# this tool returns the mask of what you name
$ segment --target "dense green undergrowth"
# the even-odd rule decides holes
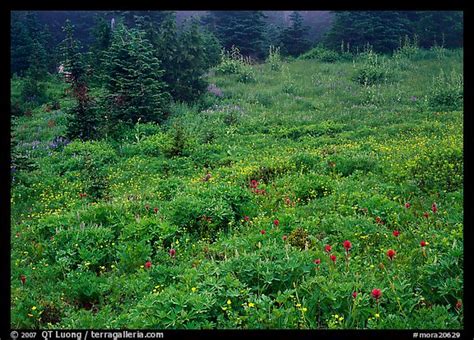
[[[406,56],[386,57],[364,54],[352,61],[318,59],[283,61],[274,58],[270,64],[235,66],[231,58],[208,79],[215,87],[200,105],[174,104],[169,120],[163,125],[137,123],[133,129],[123,131],[121,141],[106,140],[85,142],[63,140],[71,100],[62,94],[67,86],[54,77],[45,83],[50,97],[60,103],[53,109],[47,104],[33,108],[29,115],[12,119],[13,155],[11,203],[11,274],[12,328],[209,328],[414,329],[454,329],[463,327],[463,162],[462,51],[445,51],[442,56],[432,51],[419,51],[421,58]],[[12,98],[17,98],[21,79],[12,79]],[[375,299],[372,290],[381,289],[381,297]],[[349,251],[342,246],[345,240],[352,242]],[[242,73],[225,72],[231,66]],[[387,256],[388,249],[395,250],[395,256]]]

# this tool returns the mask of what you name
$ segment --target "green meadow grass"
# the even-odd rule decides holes
[[[165,125],[139,124],[124,133],[122,141],[73,142],[53,149],[49,143],[66,132],[67,110],[73,103],[64,94],[65,85],[54,79],[47,81],[49,97],[60,101],[60,110],[46,110],[46,105],[32,109],[31,115],[12,118],[12,135],[17,142],[13,149],[31,164],[12,171],[11,212],[11,302],[12,328],[57,328],[260,329],[463,329],[463,111],[462,104],[449,101],[457,95],[454,83],[463,70],[462,51],[450,51],[442,58],[423,50],[421,58],[399,60],[387,57],[383,69],[386,79],[369,86],[353,81],[357,70],[365,64],[360,60],[324,63],[313,60],[283,61],[280,71],[272,71],[269,64],[252,65],[255,82],[240,83],[237,75],[211,75],[208,80],[223,91],[222,99],[208,93],[203,103],[194,105],[174,104],[170,120]],[[12,80],[12,97],[19,96],[20,79]],[[378,300],[371,295],[373,288],[383,292]],[[346,239],[353,245],[347,253],[342,245]],[[389,248],[397,252],[392,260],[386,255]],[[333,246],[328,254],[325,245]]]

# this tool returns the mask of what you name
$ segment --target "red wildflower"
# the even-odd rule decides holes
[[[159,209],[156,207],[154,209],[155,214],[156,213],[157,213]]]
[[[426,212],[422,215],[426,218],[430,217],[429,216],[429,213],[427,212]]]
[[[355,299],[357,296],[358,294],[355,290],[352,294],[352,297]]]
[[[176,253],[176,250],[172,248],[171,248],[169,252],[169,255],[172,257],[174,257]]]
[[[249,216],[244,216],[244,219],[247,223],[250,219]]]
[[[352,245],[350,241],[347,240],[343,242],[343,245],[347,253],[350,249],[351,249]]]
[[[145,268],[147,268],[147,269],[151,267],[152,263],[149,261],[148,260],[145,264]]]
[[[331,251],[332,247],[330,245],[326,245],[325,247],[325,251],[329,253]]]
[[[459,310],[462,308],[462,301],[460,300],[458,300],[455,306],[456,309]]]
[[[437,206],[438,205],[434,202],[432,205],[431,210],[432,208],[433,213],[436,213],[438,209]]]
[[[396,253],[393,249],[389,249],[387,252],[387,256],[388,256],[390,260],[393,260],[393,258],[396,254]]]
[[[394,236],[397,237],[401,234],[400,233],[398,230],[394,230],[393,233]]]
[[[426,245],[426,243],[423,239],[420,243],[421,248],[422,247],[425,247]]]
[[[336,256],[332,254],[331,253],[330,258],[333,262],[334,264],[336,261]]]
[[[266,232],[265,230],[261,230],[260,232],[263,236]]]
[[[411,205],[408,201],[406,204],[405,202],[405,208],[407,208],[407,209],[411,207]]]
[[[25,284],[26,280],[26,276],[25,275],[21,275],[20,278],[23,285]]]
[[[283,241],[286,241],[287,239],[287,235],[285,235],[282,237]]]
[[[375,220],[377,221],[375,222],[379,224],[382,223],[383,224],[382,220],[378,215]]]
[[[373,289],[371,293],[372,297],[373,297],[377,300],[381,297],[382,293],[380,289]]]
[[[277,227],[278,227],[280,222],[278,221],[280,220],[276,219],[273,221],[273,224]]]
[[[258,185],[258,182],[255,180],[251,180],[250,185],[251,188],[256,189]]]
[[[313,262],[317,265],[318,265],[322,262],[321,261],[318,257],[318,259],[315,259]]]

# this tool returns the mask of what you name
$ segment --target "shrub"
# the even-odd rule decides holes
[[[318,46],[301,55],[298,59],[309,60],[307,59],[312,59],[323,62],[332,63],[339,61],[341,57],[338,53],[332,50],[327,49],[321,46]]]
[[[46,87],[44,83],[38,80],[33,77],[26,77],[22,83],[21,92],[20,99],[21,97],[22,102],[32,107],[41,105],[47,102],[48,98],[46,94]]]
[[[118,263],[117,267],[121,272],[126,273],[132,273],[136,271],[150,258],[152,251],[151,245],[143,239],[142,241],[138,242],[137,241],[125,242],[122,243],[117,246],[117,255]]]
[[[170,204],[169,210],[170,220],[178,226],[182,227],[191,232],[210,237],[215,237],[218,230],[226,230],[244,216],[249,208],[248,205],[251,199],[250,193],[242,188],[223,184],[219,184],[204,188],[200,188],[183,193],[177,196]]]
[[[352,80],[362,85],[371,85],[385,82],[392,77],[392,73],[390,67],[386,61],[383,57],[378,55],[370,49],[360,55],[358,63],[360,63],[359,65],[355,66],[355,70],[353,75]]]
[[[415,164],[410,167],[410,175],[421,190],[428,191],[455,191],[462,187],[463,183],[463,151],[459,148],[452,148],[444,145],[440,145],[425,153],[416,158]]]
[[[284,130],[279,134],[283,137],[290,138],[294,140],[298,140],[305,136],[309,136],[316,137],[326,135],[332,136],[339,132],[343,130],[344,126],[343,124],[330,121],[325,121],[319,124],[313,124],[302,126],[295,127]]]
[[[84,168],[85,159],[89,157],[91,162],[94,166],[101,167],[105,166],[114,162],[117,160],[117,154],[109,143],[102,141],[91,141],[83,142],[76,140],[64,147],[63,152],[54,156],[53,168],[57,170],[61,174],[66,172],[66,171],[83,170]]]
[[[412,41],[406,34],[403,40],[400,37],[400,45],[398,49],[394,52],[394,57],[398,59],[405,59],[412,60],[416,59],[419,55],[420,49],[418,45],[418,38],[416,34],[415,34]]]
[[[62,285],[66,297],[73,303],[80,307],[87,309],[91,309],[94,305],[98,304],[102,301],[106,291],[107,291],[107,286],[104,279],[89,271],[76,271],[68,274]]]
[[[240,50],[233,45],[230,51],[222,50],[221,55],[221,60],[220,64],[216,68],[216,73],[225,75],[228,74],[233,74],[237,75],[238,81],[246,83],[250,82],[254,82],[256,80],[254,71],[253,71],[249,57],[245,57],[240,54]]]
[[[293,246],[303,250],[310,247],[311,245],[311,240],[307,239],[309,235],[307,231],[302,228],[299,227],[297,228],[291,232],[288,238],[288,242]]]
[[[172,147],[173,143],[173,139],[168,133],[159,132],[150,136],[144,137],[137,145],[138,150],[139,154],[155,157],[160,157],[158,156],[166,155]]]
[[[292,189],[294,192],[295,198],[303,202],[307,202],[308,201],[316,198],[320,198],[325,196],[331,194],[334,185],[331,177],[322,175],[311,174],[307,174],[306,176],[295,179],[292,183]]]
[[[266,61],[270,66],[271,71],[280,71],[282,67],[282,62],[280,52],[280,48],[278,47],[270,46],[269,49],[269,54]]]
[[[336,163],[334,168],[336,172],[341,174],[344,176],[349,176],[357,170],[362,171],[366,173],[375,171],[377,164],[376,160],[371,155],[362,153],[357,155],[335,156],[331,157],[331,162]]]
[[[440,73],[437,77],[434,77],[428,98],[429,105],[435,110],[461,110],[463,106],[463,77],[462,73],[458,73],[453,70],[450,74],[446,74],[442,69]]]
[[[136,123],[140,117],[143,122],[162,122],[166,119],[170,96],[165,90],[165,85],[162,79],[163,71],[160,62],[154,54],[153,45],[145,38],[145,32],[137,29],[128,29],[120,24],[113,35],[112,42],[106,56],[105,71],[105,86],[107,90],[105,108],[109,118],[107,122],[108,128],[113,131],[118,123]]]

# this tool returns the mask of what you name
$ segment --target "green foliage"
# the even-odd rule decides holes
[[[44,78],[49,68],[50,62],[52,58],[52,51],[47,50],[49,32],[47,26],[42,28],[38,21],[37,14],[31,11],[11,11],[11,52],[10,56],[11,68],[11,74],[24,75],[28,73],[35,78]]]
[[[417,35],[414,35],[412,40],[411,41],[407,34],[403,40],[400,37],[400,45],[398,49],[394,52],[394,56],[395,58],[412,60],[417,58],[418,57],[420,53],[420,49],[418,43],[418,39]]]
[[[67,130],[68,128],[67,134],[70,139],[77,138],[83,140],[88,140],[95,139],[100,136],[99,127],[100,129],[100,122],[98,109],[99,109],[97,104],[89,95],[87,86],[82,84],[76,84],[74,87],[74,96],[76,100],[76,105],[69,110],[70,117],[68,121]]]
[[[218,230],[225,230],[230,231],[237,221],[242,218],[248,208],[250,201],[250,194],[241,188],[233,186],[223,185],[214,185],[207,188],[198,188],[190,192],[186,192],[178,195],[170,204],[170,217],[172,222],[192,233],[196,233],[202,236],[214,238]]]
[[[144,32],[137,29],[128,29],[122,25],[118,25],[114,32],[111,45],[106,55],[107,61],[105,67],[105,86],[107,91],[105,108],[107,112],[108,119],[106,123],[109,131],[113,131],[115,125],[122,122],[134,124],[140,119],[144,122],[163,122],[166,117],[170,98],[169,94],[165,90],[165,85],[162,80],[163,72],[159,60],[154,54],[153,46],[146,38]]]
[[[140,242],[125,242],[120,244],[117,248],[118,268],[120,272],[127,273],[131,273],[136,271],[140,266],[145,264],[146,260],[150,258],[152,250],[150,244],[143,241]]]
[[[318,46],[314,48],[299,56],[299,59],[307,60],[308,59],[314,59],[322,62],[333,63],[339,61],[341,58],[338,53],[332,50],[327,49],[322,46]]]
[[[220,60],[220,55],[222,47],[219,41],[215,35],[209,31],[205,30],[202,32],[203,44],[205,51],[206,68],[208,69],[214,67],[219,64]]]
[[[175,123],[171,129],[172,133],[172,137],[169,149],[166,150],[166,153],[169,157],[182,156],[184,153],[188,143],[185,128],[179,123]]]
[[[388,80],[392,77],[392,73],[389,65],[383,56],[378,55],[371,50],[370,46],[363,54],[359,56],[359,62],[355,69],[352,79],[362,85],[369,86],[375,84],[386,82]]]
[[[306,249],[311,245],[308,239],[309,234],[308,233],[308,232],[303,229],[299,227],[300,228],[297,228],[291,232],[288,238],[288,242],[293,246],[302,250]]]
[[[221,50],[221,59],[220,63],[216,67],[216,73],[225,75],[228,74],[233,74],[237,76],[238,81],[244,83],[255,82],[256,80],[254,71],[251,66],[250,59],[242,55],[237,47],[232,46],[230,50]]]
[[[459,11],[340,11],[335,13],[334,23],[325,37],[325,44],[332,49],[336,50],[343,41],[350,46],[351,52],[363,49],[366,44],[371,44],[376,52],[390,53],[398,48],[400,40],[407,36],[417,35],[420,47],[428,48],[435,45],[443,45],[448,42],[450,47],[457,47],[462,46],[463,27],[463,13]]]
[[[282,67],[282,62],[280,52],[280,47],[270,46],[268,56],[266,62],[270,65],[270,69],[273,71],[280,71]]]
[[[289,17],[291,21],[291,25],[283,30],[281,33],[281,43],[283,47],[285,54],[293,56],[297,56],[307,50],[309,46],[309,42],[306,37],[309,27],[304,25],[303,18],[299,12],[293,11]]]
[[[217,43],[210,33],[203,33],[199,27],[197,21],[192,21],[186,24],[179,33],[176,24],[176,19],[174,14],[169,14],[164,19],[161,25],[157,39],[157,55],[161,62],[161,66],[164,71],[163,76],[164,82],[168,85],[168,89],[174,99],[178,101],[184,101],[189,102],[194,101],[200,97],[207,87],[207,84],[203,77],[211,65],[216,63],[218,58]]]
[[[50,103],[31,107],[31,114],[12,117],[11,220],[11,328],[32,329],[98,328],[213,329],[461,329],[464,325],[463,206],[463,110],[442,110],[430,104],[430,82],[444,70],[454,70],[457,78],[462,66],[462,51],[446,51],[442,57],[421,48],[414,54],[386,56],[384,62],[397,82],[383,81],[363,87],[351,80],[355,65],[345,57],[346,45],[335,63],[322,63],[312,59],[286,60],[279,73],[271,70],[271,65],[246,64],[258,77],[258,82],[241,83],[235,73],[208,73],[207,78],[226,95],[212,98],[206,104],[170,103],[170,120],[163,124],[138,118],[131,126],[116,124],[118,139],[96,141],[66,140],[64,136],[77,98],[63,95],[67,85],[57,77],[44,78]],[[101,106],[105,90],[87,78],[87,95],[93,98],[100,118],[111,114]],[[146,18],[135,20],[127,18],[156,47],[159,32]],[[23,77],[12,78],[12,98],[19,101]],[[354,60],[356,68],[374,56],[361,55]],[[383,292],[377,303],[371,292],[375,287]],[[342,246],[345,240],[352,242],[349,251]],[[397,252],[392,259],[387,254],[389,248]]]
[[[432,145],[430,152],[422,155],[416,159],[416,163],[410,169],[411,176],[420,189],[430,192],[434,190],[438,191],[452,191],[459,190],[463,184],[463,151],[457,147],[453,148],[445,145]]]
[[[428,102],[432,109],[437,110],[462,110],[463,106],[463,91],[464,85],[463,78],[463,74],[459,73],[454,70],[449,73],[445,73],[442,69],[437,77],[433,78],[430,91],[428,95]]]
[[[48,100],[45,83],[39,80],[28,71],[27,76],[24,80],[22,84],[21,92],[20,97],[20,102],[24,109],[19,109],[22,111],[30,110],[34,107],[41,105],[47,102]]]
[[[264,22],[265,16],[261,11],[210,11],[204,21],[212,32],[216,35],[224,49],[230,50],[234,46],[238,48],[243,55],[255,58],[261,58],[265,55],[266,46],[264,46],[264,36],[266,23]]]
[[[95,275],[94,273],[87,271],[82,272],[80,271],[75,272],[71,272],[66,278],[63,284],[65,295],[70,301],[70,302],[75,304],[81,308],[91,309],[93,305],[100,303],[108,287],[104,283],[104,279]]]

